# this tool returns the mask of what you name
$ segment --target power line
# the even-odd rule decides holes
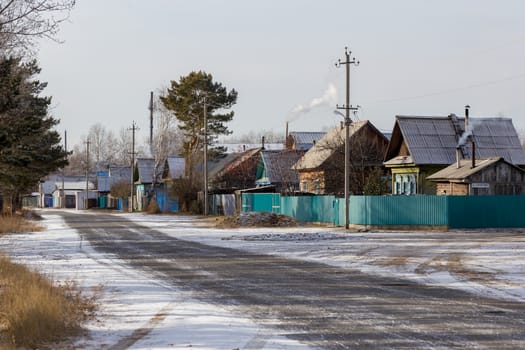
[[[464,90],[486,86],[495,85],[503,82],[522,79],[525,78],[525,72],[520,74],[516,75],[499,79],[491,80],[465,86],[452,88],[425,94],[411,96],[407,96],[398,98],[385,99],[368,101],[366,102],[368,103],[395,102],[400,101],[411,100],[429,97],[448,94],[451,93]]]

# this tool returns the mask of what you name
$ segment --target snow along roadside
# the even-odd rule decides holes
[[[88,336],[77,341],[76,346],[85,349],[104,349],[113,350],[136,349],[246,349],[261,349],[306,350],[311,348],[280,335],[279,330],[266,328],[257,324],[247,316],[238,314],[224,306],[205,303],[192,299],[191,295],[183,292],[157,279],[153,279],[142,273],[122,263],[113,256],[96,252],[87,242],[81,242],[78,233],[68,227],[60,216],[52,214],[52,211],[43,211],[44,224],[48,227],[44,232],[7,236],[0,239],[0,250],[14,259],[48,275],[53,279],[61,282],[74,280],[86,291],[101,291],[96,319],[87,323]]]

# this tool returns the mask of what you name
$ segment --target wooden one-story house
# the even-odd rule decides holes
[[[301,157],[293,167],[299,172],[300,191],[318,194],[340,194],[344,192],[344,167],[345,139],[346,133],[344,127],[338,127],[331,130]],[[362,193],[367,174],[371,169],[381,167],[384,154],[388,144],[387,138],[370,122],[366,120],[354,122],[349,126],[350,160],[350,189],[352,193]]]
[[[227,155],[209,162],[208,167],[208,173],[210,189],[213,192],[232,193],[236,190],[248,188],[255,186],[257,166],[261,157],[260,153],[264,148],[260,147],[256,147],[239,152],[226,154]]]
[[[136,195],[135,209],[140,211],[146,208],[153,196],[154,198],[156,187],[161,185],[161,179],[164,164],[157,164],[154,158],[138,158],[136,161],[134,173],[134,180]]]
[[[292,193],[299,190],[299,179],[297,170],[293,168],[294,164],[304,155],[305,151],[297,150],[269,151],[263,150],[261,153],[261,157],[257,166],[256,177],[256,182],[257,187],[275,185],[275,191],[285,193]]]
[[[495,158],[475,159],[469,159],[459,160],[454,164],[431,175],[426,179],[436,183],[436,195],[520,195],[525,194],[525,170],[522,169],[506,161],[501,157],[493,157]]]
[[[464,119],[452,114],[447,117],[397,116],[388,148],[386,153],[384,165],[390,169],[392,177],[392,193],[400,195],[423,194],[436,194],[436,183],[426,178],[456,162],[456,150],[458,150],[462,159],[472,158],[472,141],[475,145],[475,158],[479,159],[495,157],[501,157],[510,164],[521,166],[525,165],[525,154],[511,119],[507,118],[468,118],[468,113]]]

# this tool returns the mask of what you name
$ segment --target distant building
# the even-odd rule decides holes
[[[326,135],[326,132],[304,132],[292,131],[287,135],[286,140],[286,149],[299,150],[307,151],[314,145],[322,138]]]

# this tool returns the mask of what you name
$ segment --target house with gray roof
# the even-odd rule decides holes
[[[208,174],[210,183],[210,189],[215,192],[232,192],[236,190],[248,188],[255,186],[256,174],[257,165],[261,157],[260,153],[264,150],[261,146],[256,148],[248,149],[242,152],[226,154],[226,156],[212,160],[208,164]]]
[[[156,187],[160,186],[164,165],[165,164],[156,164],[156,160],[153,158],[137,158],[135,164],[134,181],[137,201],[136,202],[136,209],[140,211],[147,207],[150,200],[155,196]]]
[[[163,181],[168,181],[185,177],[185,158],[180,156],[168,156],[165,162],[163,170],[162,177]]]
[[[301,157],[293,167],[299,172],[301,192],[306,192],[318,194],[340,194],[344,192],[344,170],[345,141],[346,133],[344,127],[337,127],[331,130]],[[366,120],[351,123],[349,127],[349,133],[350,153],[349,157],[350,171],[350,193],[362,194],[366,183],[373,168],[382,169],[382,162],[388,141],[382,133],[370,122]]]
[[[256,185],[259,187],[273,185],[278,192],[286,192],[291,193],[299,190],[299,176],[297,170],[293,168],[294,164],[304,155],[305,151],[301,150],[294,150],[272,151],[263,150],[261,153],[261,157],[257,166],[256,179]]]
[[[436,183],[426,180],[428,176],[456,162],[456,149],[462,159],[471,158],[472,150],[476,151],[473,157],[478,159],[496,157],[501,157],[511,164],[518,166],[525,166],[525,154],[511,119],[507,118],[469,118],[467,113],[464,119],[452,114],[446,117],[440,116],[397,116],[384,161],[384,166],[390,169],[392,176],[392,193],[408,195],[413,194],[436,194]]]
[[[301,150],[307,151],[327,133],[325,132],[304,132],[292,131],[287,134],[286,140],[286,149]]]

